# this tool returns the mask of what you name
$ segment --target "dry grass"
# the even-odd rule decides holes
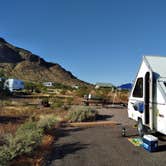
[[[60,110],[62,109],[54,108],[50,108],[52,107],[46,108],[41,105],[41,102],[42,98],[35,97],[37,98],[31,97],[27,97],[29,98],[13,98],[2,100],[0,102],[0,135],[2,136],[7,133],[14,133],[19,126],[27,119],[31,117],[36,118],[34,119],[39,119],[39,117],[43,115],[44,116],[50,114],[57,116],[56,115],[62,114],[62,118],[63,116],[63,112],[65,112]]]
[[[82,100],[83,98],[78,96],[76,92],[77,90],[72,91],[68,90],[67,94],[63,95],[54,94],[44,93],[36,94],[25,96],[25,98],[21,97],[22,98],[12,98],[1,100],[0,101],[0,135],[2,135],[6,133],[11,133],[15,132],[18,126],[22,123],[28,118],[30,117],[34,117],[37,119],[42,115],[52,114],[56,116],[58,115],[63,118],[66,114],[68,111],[68,109],[66,111],[65,108],[70,108],[73,105],[82,105]],[[124,92],[116,92],[108,91],[106,94],[105,90],[103,93],[101,90],[100,94],[104,95],[111,101],[118,102],[122,102],[126,103],[128,99],[128,93]],[[42,99],[44,98],[47,97],[51,103],[51,107],[47,108],[42,106],[41,103]],[[91,90],[92,94],[97,95],[97,93],[95,90]],[[87,88],[85,92],[89,92],[90,90],[87,91]],[[4,118],[6,118],[5,122]],[[83,93],[82,90],[81,93]]]
[[[1,125],[3,124],[0,124],[0,136],[2,136],[6,134],[11,133],[11,134],[15,133],[15,132],[20,125],[21,124],[13,124],[9,122],[10,123],[5,124]]]

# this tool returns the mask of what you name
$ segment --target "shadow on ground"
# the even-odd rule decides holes
[[[52,160],[55,160],[64,158],[66,155],[75,153],[77,151],[81,151],[79,150],[86,149],[88,145],[89,144],[82,144],[79,142],[73,142],[75,143],[71,143],[60,145],[55,145],[55,149],[53,151],[51,157],[52,155]]]
[[[79,142],[74,142],[66,143],[60,142],[62,143],[58,143],[58,140],[64,137],[70,136],[74,132],[78,132],[86,129],[84,128],[75,128],[63,127],[61,128],[57,128],[52,131],[53,136],[54,134],[55,140],[56,142],[54,143],[52,152],[51,153],[47,158],[48,163],[49,163],[54,160],[61,159],[70,154],[72,154],[83,149],[85,149],[90,145],[86,144],[83,144]]]
[[[56,128],[50,131],[48,131],[48,134],[53,135],[55,137],[56,141],[60,139],[61,137],[65,137],[68,136],[74,132],[76,132],[84,130],[86,128],[82,128],[74,127],[76,128],[70,127],[71,128],[67,127],[59,127],[61,128]]]
[[[162,152],[166,151],[166,145],[159,145],[157,152]]]
[[[99,115],[101,114],[97,115],[96,120],[98,121],[111,120],[109,119],[114,117],[114,115]]]
[[[27,117],[25,116],[26,117],[21,117],[7,116],[0,116],[0,124],[6,124],[10,122],[11,123],[20,123],[24,122]]]

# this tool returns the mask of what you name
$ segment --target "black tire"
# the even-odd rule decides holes
[[[142,122],[142,119],[138,119],[138,122],[137,127],[138,133],[140,137],[143,137],[146,131],[145,127]]]

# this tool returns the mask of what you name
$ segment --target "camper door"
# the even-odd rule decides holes
[[[149,111],[150,105],[150,100],[151,92],[150,94],[151,88],[151,83],[150,79],[151,75],[149,71],[139,74],[136,80],[130,96],[128,106],[128,113],[129,117],[137,121],[139,118],[142,119],[142,123],[145,125],[149,126],[150,118],[150,109]]]

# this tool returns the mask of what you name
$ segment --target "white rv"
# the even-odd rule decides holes
[[[48,87],[52,87],[53,86],[53,82],[43,82],[43,86]]]
[[[24,82],[22,80],[14,79],[7,79],[4,84],[4,87],[8,88],[10,92],[14,92],[15,91],[24,89]]]
[[[138,125],[138,131],[140,136],[143,136],[147,128],[148,129],[154,131],[159,132],[166,135],[166,57],[156,56],[144,56],[134,84],[129,97],[128,108],[128,117],[137,121]]]

